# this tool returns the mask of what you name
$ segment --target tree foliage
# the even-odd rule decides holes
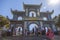
[[[2,26],[9,24],[9,20],[1,15],[0,16],[0,27],[4,27]]]
[[[58,21],[57,19],[58,22],[56,24],[59,28],[60,26],[60,14],[58,17]]]

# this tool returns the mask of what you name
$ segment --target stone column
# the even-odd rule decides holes
[[[26,16],[28,16],[28,9],[26,7],[25,12],[26,10]]]
[[[16,24],[14,24],[13,31],[13,36],[16,36]]]
[[[18,16],[17,15],[13,15],[13,20],[18,20]]]
[[[37,15],[40,16],[40,11],[41,10],[37,9]]]
[[[24,35],[27,35],[27,31],[26,33],[27,29],[27,22],[25,20],[24,25]]]
[[[51,16],[52,15],[48,14],[48,20],[51,20]]]
[[[22,26],[22,36],[24,36],[24,26]]]
[[[53,31],[56,31],[56,28],[54,24],[52,24],[52,27]]]
[[[42,30],[43,25],[42,21],[40,21],[41,28]]]

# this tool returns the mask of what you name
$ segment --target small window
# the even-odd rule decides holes
[[[47,20],[46,16],[45,18],[44,16],[43,20]]]
[[[18,17],[18,20],[22,20],[22,17]]]
[[[33,11],[32,11],[29,13],[29,17],[36,17],[36,13]]]

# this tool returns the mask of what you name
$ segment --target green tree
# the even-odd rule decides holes
[[[0,28],[4,26],[5,24],[7,28],[8,25],[9,27],[9,22],[10,24],[9,20],[1,15],[0,16]]]
[[[57,19],[58,22],[56,24],[59,28],[60,26],[60,14],[58,17],[58,21]]]

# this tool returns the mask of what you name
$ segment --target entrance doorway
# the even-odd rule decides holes
[[[22,27],[17,27],[16,30],[16,35],[19,36],[17,35],[22,35]]]
[[[33,23],[34,24],[30,24],[29,27],[29,29],[30,35],[34,34],[32,35],[38,34],[38,25]]]
[[[29,31],[32,31],[33,29],[36,30],[35,28],[38,28],[38,25],[33,23],[34,24],[30,24],[29,27]]]

